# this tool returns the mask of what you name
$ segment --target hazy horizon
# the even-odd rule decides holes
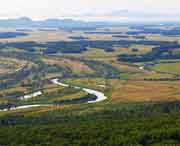
[[[21,0],[15,0],[11,1],[7,0],[2,2],[1,3],[0,8],[1,10],[0,15],[0,19],[4,19],[17,18],[26,16],[34,20],[42,20],[50,18],[67,19],[72,19],[90,21],[122,21],[120,20],[129,21],[150,21],[154,20],[163,21],[180,21],[180,11],[179,7],[180,1],[178,0],[165,0],[167,1],[161,0],[133,0],[135,1],[129,0],[97,0],[76,0],[72,1],[68,0],[26,0],[27,1]]]

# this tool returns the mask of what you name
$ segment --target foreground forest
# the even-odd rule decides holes
[[[76,115],[76,116],[72,114],[68,111],[65,116],[61,115],[61,111],[54,111],[48,114],[42,115],[37,115],[25,116],[21,113],[17,113],[10,116],[1,118],[0,134],[1,138],[0,141],[0,145],[8,145],[37,146],[92,146],[138,146],[161,146],[168,145],[166,146],[179,145],[180,143],[180,129],[179,124],[180,120],[179,116],[180,112],[180,102],[171,102],[173,103],[149,104],[129,104],[125,106],[129,106],[118,110],[110,110],[88,114]]]

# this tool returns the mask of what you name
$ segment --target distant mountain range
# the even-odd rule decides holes
[[[102,21],[88,22],[79,20],[69,19],[54,19],[38,20],[36,21],[31,19],[27,17],[20,17],[22,18],[12,19],[0,19],[0,28],[23,28],[37,28],[41,29],[46,28],[56,28],[61,29],[59,28],[71,30],[72,29],[94,29],[100,27],[117,26],[127,24],[131,24],[131,21],[123,20],[117,18],[117,21]],[[139,13],[130,13],[130,12],[123,10],[125,11],[117,11],[113,13],[109,14],[105,14],[108,16],[120,16],[132,18],[136,18],[135,21],[132,21],[132,24],[134,24],[134,22],[138,23],[139,18],[144,18],[145,16],[151,18],[150,16],[152,16],[152,18],[157,18],[157,15],[153,14],[155,15],[151,14],[147,15]],[[146,24],[146,21],[139,21],[140,23],[145,24]],[[157,21],[158,23],[162,20],[160,19],[156,19],[159,21]],[[155,21],[150,21],[150,23],[153,22],[157,22]],[[165,21],[161,21],[164,23],[165,23]],[[167,23],[169,23],[168,21],[167,19]],[[168,19],[168,16],[167,17]]]
[[[27,17],[20,17],[22,18],[14,19],[0,19],[0,27],[2,27],[9,28],[7,27],[14,28],[35,28],[33,27],[40,28],[87,28],[98,27],[103,26],[108,24],[104,22],[89,22],[81,21],[70,19],[50,19],[39,21],[34,21]]]

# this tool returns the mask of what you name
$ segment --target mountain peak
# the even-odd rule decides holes
[[[33,21],[28,17],[20,17],[19,20],[24,21]]]

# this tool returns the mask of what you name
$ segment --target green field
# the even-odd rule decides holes
[[[180,62],[176,62],[172,63],[164,63],[158,64],[154,66],[153,65],[153,70],[157,71],[158,72],[166,73],[179,75],[180,73]]]

